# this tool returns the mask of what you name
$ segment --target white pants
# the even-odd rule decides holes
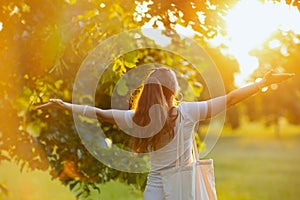
[[[163,189],[162,187],[155,187],[147,185],[144,192],[144,200],[164,200],[164,196]]]

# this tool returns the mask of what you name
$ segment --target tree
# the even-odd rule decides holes
[[[135,183],[142,188],[144,174],[133,175],[118,172],[100,163],[90,155],[82,144],[72,124],[72,117],[69,113],[53,111],[48,112],[32,111],[32,103],[41,103],[47,101],[49,97],[56,96],[71,102],[71,93],[74,79],[80,64],[91,49],[102,40],[110,35],[117,33],[134,26],[132,14],[135,8],[134,2],[126,3],[127,7],[119,7],[123,4],[121,0],[115,3],[98,1],[76,2],[50,1],[11,1],[2,3],[1,21],[3,28],[1,32],[2,44],[1,55],[3,59],[1,65],[3,72],[1,76],[1,106],[3,111],[0,116],[1,120],[1,160],[13,160],[21,165],[21,170],[25,167],[30,170],[38,169],[43,170],[49,170],[53,178],[59,178],[72,189],[77,185],[81,184],[80,191],[75,195],[80,196],[94,188],[98,189],[95,184],[118,178],[129,183]]]
[[[129,184],[133,184],[142,190],[145,185],[146,174],[135,174],[114,170],[95,159],[85,148],[76,131],[71,113],[54,110],[44,111],[32,110],[34,104],[47,102],[50,97],[72,101],[72,95],[73,83],[81,63],[95,46],[111,36],[131,29],[138,28],[154,19],[153,28],[161,23],[168,29],[163,33],[176,39],[176,24],[190,26],[199,33],[194,39],[207,48],[206,40],[222,33],[223,22],[222,17],[236,1],[154,1],[150,2],[117,0],[111,1],[90,0],[86,1],[66,0],[67,1],[51,0],[40,1],[36,0],[13,0],[1,3],[0,21],[1,65],[2,72],[0,76],[0,106],[2,111],[0,115],[0,160],[12,160],[20,164],[22,169],[26,168],[30,170],[49,170],[53,178],[58,178],[75,192],[78,197],[83,197],[93,190],[99,190],[97,183],[102,183],[115,178]],[[155,62],[177,67],[183,76],[181,81],[186,98],[199,98],[203,88],[200,82],[194,82],[201,79],[200,75],[193,72],[190,63],[186,64],[184,58],[165,51],[149,49],[141,49],[118,57],[109,67],[104,76],[99,82],[96,94],[96,106],[103,108],[109,108],[112,89],[123,74],[135,66],[145,63]],[[116,127],[103,123],[102,128],[106,130],[105,134],[114,143],[125,149],[124,141],[128,140],[128,136],[124,134]],[[235,65],[229,70],[219,66],[230,86],[233,80],[231,75],[236,70]],[[235,63],[221,56],[218,51],[211,50],[214,58],[220,62]],[[122,83],[118,95],[122,96],[129,87],[128,83]],[[140,11],[144,4],[148,4],[146,11]],[[82,102],[89,101],[90,97],[82,97]],[[93,122],[84,121],[88,124]]]
[[[256,79],[263,72],[272,69],[279,71],[292,72],[296,73],[296,77],[292,80],[282,85],[274,85],[269,88],[266,94],[258,96],[255,98],[250,100],[246,103],[247,111],[247,115],[252,119],[260,119],[264,120],[267,126],[274,124],[275,126],[275,133],[279,136],[279,119],[284,116],[291,124],[299,124],[299,112],[300,106],[295,102],[299,101],[299,80],[299,69],[298,64],[299,60],[298,55],[300,49],[299,46],[299,36],[290,31],[288,32],[279,31],[275,33],[264,43],[263,50],[256,50],[251,53],[259,59],[259,67],[253,75],[253,79]],[[278,45],[271,45],[276,44]],[[255,109],[260,108],[262,109]]]

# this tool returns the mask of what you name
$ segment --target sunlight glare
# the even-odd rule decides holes
[[[281,42],[277,39],[270,41],[268,45],[269,47],[269,48],[273,49],[277,48],[281,46]]]
[[[163,23],[157,20],[157,18],[153,17],[147,24],[146,22],[144,26],[143,24],[142,31],[143,35],[144,35],[149,38],[154,40],[156,44],[163,46],[163,47],[169,45],[171,42],[171,38],[168,37],[163,34],[162,33],[163,30],[165,30]],[[153,25],[155,22],[158,28],[154,29],[153,30]]]
[[[280,30],[284,32],[288,31],[292,31],[297,34],[300,34],[300,14],[296,7],[287,5],[283,0],[279,2],[267,1],[263,3],[257,0],[244,0],[238,2],[228,13],[224,18],[226,25],[226,35],[223,36],[219,35],[211,41],[211,45],[218,46],[224,45],[228,47],[221,50],[226,55],[234,56],[238,61],[240,68],[240,73],[235,75],[235,82],[237,86],[241,86],[245,84],[247,79],[259,65],[258,60],[254,57],[250,56],[249,52],[254,49],[262,48],[262,45],[275,31]],[[278,48],[281,44],[279,40],[277,41],[272,41],[268,44],[270,48]],[[286,49],[282,49],[283,53],[287,53]]]
[[[242,1],[233,8],[225,18],[227,30],[227,35],[229,36],[229,40],[231,40],[231,47],[234,52],[237,52],[241,50],[241,45],[243,49],[250,50],[259,45],[273,32],[278,28],[279,19],[278,15],[274,15],[274,11],[271,7],[256,1]]]
[[[254,70],[258,68],[259,64],[257,57],[251,56],[243,52],[240,53],[237,53],[236,56],[238,59],[239,64],[240,68],[240,72],[239,73],[235,75],[235,82],[240,86],[244,85],[248,81],[249,77]],[[243,76],[246,75],[248,76]],[[242,66],[244,67],[241,67]]]
[[[183,25],[176,24],[175,27],[176,32],[180,35],[181,39],[188,37],[186,38],[192,38],[196,33],[192,28],[190,25],[186,27],[182,26]]]

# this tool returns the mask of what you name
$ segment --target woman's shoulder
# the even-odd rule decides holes
[[[191,121],[195,122],[199,120],[202,115],[206,115],[207,109],[207,102],[205,101],[199,101],[195,102],[181,102],[178,106],[179,113],[180,111],[184,117],[189,119]]]
[[[207,101],[194,101],[192,102],[184,101],[178,104],[180,105],[176,106],[179,107],[177,108],[182,110],[191,109],[196,109],[200,107],[206,107],[207,105]]]

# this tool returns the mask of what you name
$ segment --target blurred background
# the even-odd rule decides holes
[[[122,172],[112,169],[95,159],[85,148],[78,136],[71,113],[59,110],[33,110],[34,106],[46,102],[51,98],[60,98],[71,103],[73,86],[77,72],[87,55],[99,44],[115,34],[137,28],[157,28],[163,39],[153,38],[153,42],[163,46],[179,44],[173,38],[191,38],[204,48],[220,72],[227,92],[261,78],[268,71],[297,73],[294,78],[284,83],[265,88],[257,95],[252,97],[228,110],[226,114],[226,121],[221,137],[212,151],[207,157],[214,159],[217,192],[219,199],[236,199],[240,200],[261,199],[299,199],[300,154],[300,56],[300,2],[295,0],[250,0],[246,1],[228,0],[223,1],[211,0],[184,1],[174,0],[114,0],[11,0],[0,2],[0,65],[1,69],[0,78],[0,199],[117,199],[141,199],[147,175]],[[156,49],[139,49],[117,57],[108,67],[98,83],[95,99],[96,106],[105,109],[110,108],[112,92],[116,84],[125,73],[139,65],[156,62],[176,69],[185,101],[208,100],[210,95],[203,77],[193,67],[190,63],[179,55]],[[100,122],[106,136],[102,146],[107,147],[107,143],[112,143],[126,149],[126,143],[130,138],[116,127]],[[209,122],[201,122],[197,134],[200,143],[205,135]],[[123,82],[117,90],[117,95],[124,96],[130,92],[128,83]],[[81,100],[84,104],[94,97],[85,96]],[[83,121],[88,124],[93,122]]]

